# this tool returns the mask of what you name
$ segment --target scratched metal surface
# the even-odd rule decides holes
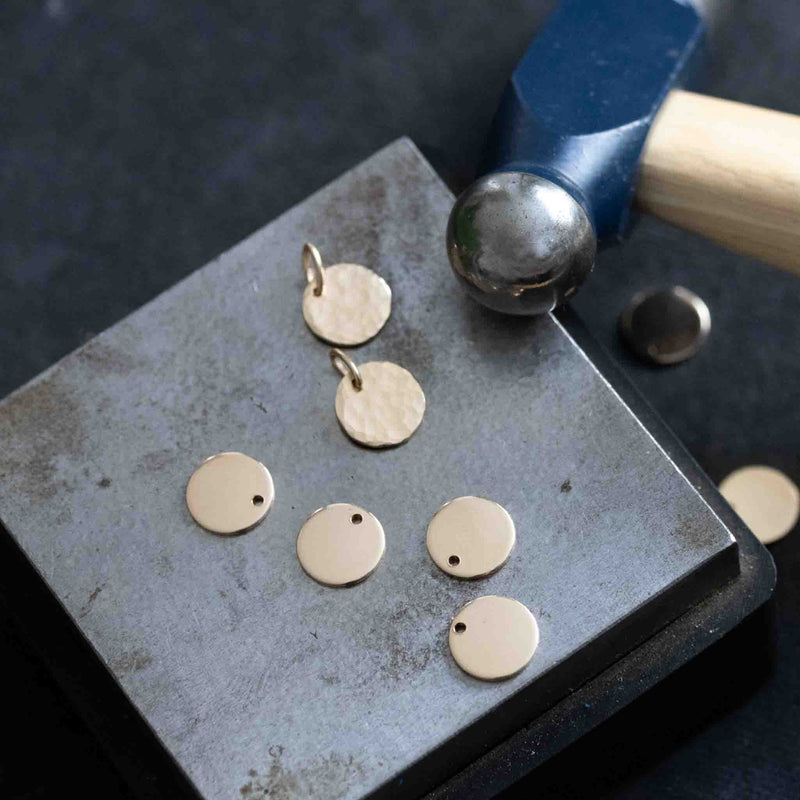
[[[401,139],[72,354],[0,404],[0,516],[153,728],[206,798],[358,798],[386,781],[731,543],[731,536],[553,319],[515,320],[486,313],[456,291],[446,263],[442,236],[452,197],[408,140]],[[326,259],[368,263],[391,282],[393,314],[380,337],[355,352],[357,362],[386,358],[409,368],[424,387],[429,405],[421,428],[407,445],[376,453],[353,446],[338,427],[332,404],[338,380],[326,348],[307,331],[301,313],[300,245],[314,240]],[[447,654],[447,622],[466,600],[487,593],[512,595],[528,605],[539,619],[542,643],[527,671],[509,682],[484,685],[462,674]],[[379,516],[387,534],[386,558],[369,581],[348,590],[325,589],[304,576],[295,556],[295,533],[312,510],[337,500],[360,504]],[[505,505],[516,521],[519,540],[507,566],[479,583],[454,581],[437,570],[425,552],[425,529],[432,514],[447,500],[462,494],[486,495]],[[276,483],[276,504],[265,524],[243,537],[228,539],[206,534],[191,521],[182,496],[190,473],[206,456],[231,449],[244,451],[269,465]]]

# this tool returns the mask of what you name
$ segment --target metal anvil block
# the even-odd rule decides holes
[[[588,358],[577,326],[564,318],[508,319],[481,308],[456,291],[442,240],[453,197],[409,141],[402,139],[368,160],[78,350],[0,403],[0,516],[8,531],[110,670],[125,696],[205,800],[266,797],[351,800],[368,796],[419,797],[545,712],[698,602],[760,575],[761,583],[736,608],[742,615],[769,594],[768,556],[709,505],[716,496],[665,433],[657,439]],[[301,245],[315,242],[327,260],[363,262],[388,280],[393,290],[393,315],[378,338],[354,352],[355,361],[390,360],[410,369],[425,390],[428,406],[421,428],[405,446],[377,453],[357,447],[340,431],[332,405],[338,381],[325,346],[307,330],[301,312]],[[484,594],[509,595],[528,605],[539,621],[542,642],[527,670],[505,683],[480,683],[461,672],[447,651],[448,622],[465,602]],[[306,577],[295,556],[296,533],[313,510],[332,502],[354,502],[374,512],[386,530],[387,552],[377,571],[363,584],[344,590],[326,589]],[[240,450],[268,464],[276,483],[276,503],[265,523],[243,537],[219,538],[196,527],[183,500],[188,478],[205,457],[225,450]],[[487,496],[506,507],[516,522],[518,542],[506,566],[486,580],[461,582],[438,571],[425,550],[426,525],[443,503],[464,494]],[[458,796],[478,796],[479,782]],[[655,668],[637,691],[658,678]],[[737,621],[729,613],[718,631]]]

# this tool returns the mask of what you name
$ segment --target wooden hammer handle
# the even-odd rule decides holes
[[[700,233],[734,250],[800,274],[800,117],[674,89],[667,98],[653,125],[644,150],[637,191],[637,202],[646,210],[680,226]]]

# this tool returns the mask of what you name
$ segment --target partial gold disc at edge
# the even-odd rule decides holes
[[[313,284],[308,284],[304,291],[302,305],[305,321],[313,333],[326,342],[340,346],[354,346],[364,343],[378,334],[390,316],[391,308],[391,290],[387,282],[373,271],[361,265],[345,263],[333,265],[323,269],[323,293],[315,296]]]
[[[800,513],[800,491],[795,483],[782,472],[774,468],[760,465],[753,465],[740,468],[731,473],[721,483],[718,490],[762,544],[770,544],[786,536],[797,524]]]
[[[538,625],[533,615],[525,605],[511,598],[495,596],[484,596],[472,601],[462,608],[450,625],[449,644],[452,656],[462,670],[473,677],[487,681],[503,680],[514,676],[528,665],[538,645],[539,639]]]

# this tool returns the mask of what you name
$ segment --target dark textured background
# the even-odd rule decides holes
[[[0,171],[0,396],[6,393],[398,135],[409,134],[455,189],[468,181],[499,92],[550,2],[447,0],[363,2],[229,2],[159,3],[153,0],[5,0],[0,6]],[[574,304],[588,325],[716,482],[736,466],[754,462],[774,465],[800,481],[800,280],[733,254],[646,217],[623,246],[602,255],[595,276]],[[514,796],[536,791],[541,798],[798,798],[800,792],[800,538],[796,533],[771,548],[780,573],[776,599],[768,613],[760,615],[537,773]],[[4,728],[14,739],[0,754],[0,797],[42,799],[78,789],[86,797],[131,797],[91,734],[65,701],[12,623],[0,617]],[[709,93],[800,114],[800,8],[795,0],[731,0],[718,37]],[[616,317],[632,292],[645,286],[680,283],[699,293],[710,306],[714,324],[708,345],[694,361],[668,370],[653,370],[629,358],[616,339]]]

